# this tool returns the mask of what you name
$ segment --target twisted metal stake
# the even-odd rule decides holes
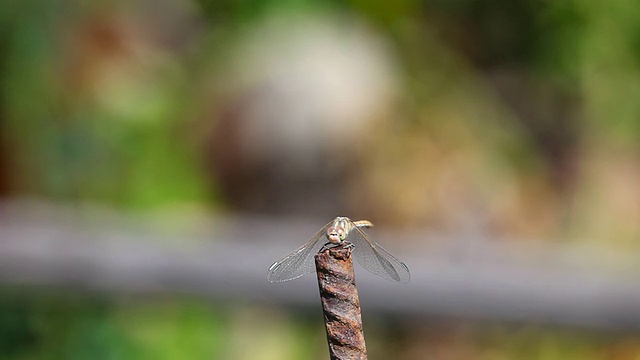
[[[351,252],[353,245],[345,242],[339,245],[321,250],[315,257],[315,262],[327,336],[331,360],[356,359],[363,360],[367,359],[366,349],[361,317],[360,305],[356,285]]]

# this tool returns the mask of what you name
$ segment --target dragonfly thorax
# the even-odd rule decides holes
[[[329,241],[333,243],[340,243],[344,241],[348,235],[352,227],[350,224],[351,223],[349,219],[345,217],[337,217],[334,221],[332,225],[327,229],[326,236]]]

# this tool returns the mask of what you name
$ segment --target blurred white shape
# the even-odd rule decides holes
[[[384,119],[394,99],[396,79],[393,57],[384,40],[353,18],[346,19],[325,13],[274,15],[249,27],[235,39],[231,48],[224,54],[228,61],[216,83],[223,97],[211,140],[212,163],[221,191],[232,206],[243,210],[332,216],[348,208],[346,197],[341,195],[351,174],[358,170],[357,155],[366,142],[365,131],[375,127],[376,121]]]
[[[358,136],[389,104],[395,87],[393,62],[385,43],[365,27],[353,19],[345,19],[321,13],[292,16],[276,15],[253,27],[241,37],[232,57],[235,68],[232,72],[232,86],[241,92],[250,91],[253,95],[242,114],[241,146],[256,160],[274,158],[296,168],[317,169],[319,153],[348,151]]]

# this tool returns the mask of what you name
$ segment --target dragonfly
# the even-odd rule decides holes
[[[324,248],[344,244],[352,248],[352,252],[360,265],[370,272],[388,280],[401,283],[408,283],[410,279],[410,273],[408,267],[402,262],[397,259],[381,246],[373,241],[369,237],[362,229],[374,227],[372,223],[367,220],[353,221],[347,217],[337,217],[332,221],[328,223],[312,236],[308,242],[269,267],[267,278],[270,282],[282,282],[296,279],[304,275],[315,271],[314,256]],[[326,237],[327,243],[321,240]]]

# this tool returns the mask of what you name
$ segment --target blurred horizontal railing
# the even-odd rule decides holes
[[[290,282],[274,284],[266,282],[266,270],[269,265],[306,241],[327,219],[312,221],[250,217],[191,217],[181,212],[145,216],[120,213],[86,205],[71,207],[28,201],[13,201],[0,204],[0,284],[57,287],[116,293],[153,293],[162,292],[199,295],[222,301],[241,299],[285,307],[319,307],[317,283],[312,275]],[[394,284],[355,267],[363,312],[378,312],[401,316],[450,316],[460,318],[518,321],[628,330],[640,329],[640,255],[580,246],[494,240],[479,236],[439,236],[418,230],[401,232],[374,228],[369,233],[411,268],[412,280],[408,285]]]

